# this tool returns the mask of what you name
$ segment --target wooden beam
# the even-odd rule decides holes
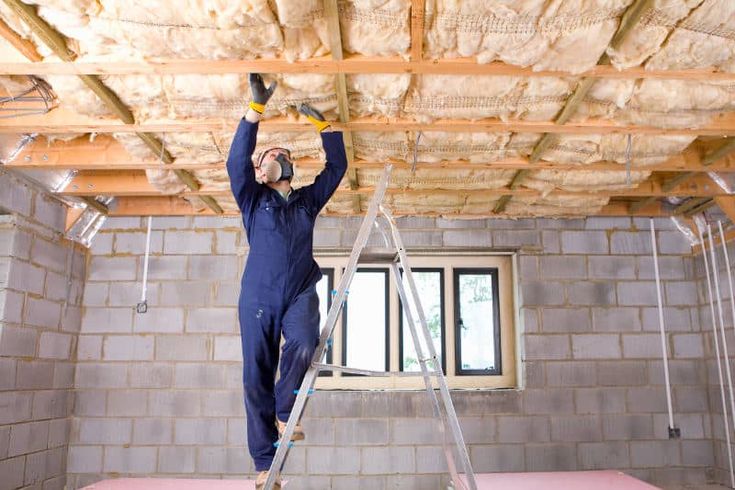
[[[411,33],[411,61],[420,62],[423,58],[423,41],[424,33],[425,11],[425,0],[411,0],[411,25],[410,29]]]
[[[17,159],[4,165],[9,168],[28,170],[116,170],[120,171],[135,170],[175,170],[179,169],[191,171],[225,169],[225,162],[209,163],[186,162],[178,160],[164,167],[160,162],[151,160],[137,160],[130,158],[114,162],[110,162],[103,159],[96,161],[92,159],[75,159],[63,157],[54,161],[25,161]],[[472,163],[465,161],[446,161],[434,163],[416,163],[416,171],[441,169],[456,170],[550,170],[582,172],[602,171],[607,172],[627,172],[619,163],[605,161],[582,165],[571,163],[541,162],[532,165],[526,158],[509,158],[497,161]],[[732,165],[709,168],[678,167],[677,163],[682,157],[677,155],[666,162],[648,167],[635,168],[634,171],[663,171],[672,173],[717,171],[721,173],[735,171]],[[396,168],[411,168],[412,163],[403,161],[380,161],[356,159],[352,165],[356,169],[380,169],[390,162]],[[293,161],[297,169],[315,169],[323,167],[323,160],[304,158]]]
[[[81,196],[111,195],[116,196],[153,196],[163,194],[149,182],[144,172],[86,171],[77,173],[61,193],[66,195]],[[662,196],[682,196],[705,197],[724,196],[729,195],[713,182],[705,174],[701,174],[670,190],[664,190],[662,181],[653,179],[642,182],[639,186],[633,189],[606,190],[589,192],[553,191],[552,194],[588,197],[593,196],[622,196],[629,197]],[[528,188],[511,189],[503,187],[499,188],[453,190],[436,189],[432,190],[389,188],[387,194],[468,195],[478,194],[503,195],[543,196],[543,192]],[[198,196],[203,195],[230,196],[230,189],[202,187],[196,191],[184,191],[182,195]],[[355,189],[338,189],[337,194],[348,195],[373,193],[374,188],[369,185]]]
[[[726,215],[731,222],[735,225],[735,196],[719,196],[714,198],[715,202]]]
[[[344,57],[344,53],[341,35],[341,29],[339,18],[337,0],[324,0],[325,15],[327,22],[331,54],[333,59],[341,61]],[[346,79],[344,73],[339,73],[335,75],[335,86],[338,105],[339,119],[341,123],[346,123],[350,122],[349,107],[346,84]],[[350,186],[353,190],[358,188],[357,173],[353,165],[354,159],[354,149],[352,135],[349,130],[343,130],[343,140],[348,163],[347,176]],[[360,200],[359,196],[353,196],[353,208],[356,213],[360,213]]]
[[[43,137],[38,138],[23,149],[13,161],[6,163],[7,167],[19,169],[70,170],[142,170],[163,168],[160,160],[152,155],[148,158],[138,159],[131,157],[125,147],[109,135],[100,134],[91,142],[86,136],[69,141],[56,140],[50,143]],[[416,163],[417,170],[440,168],[462,170],[485,169],[509,170],[540,169],[586,171],[625,171],[624,165],[614,162],[604,161],[581,165],[576,163],[540,161],[532,164],[524,156],[493,161],[472,163],[462,160],[431,163]],[[689,147],[681,154],[673,155],[663,163],[642,167],[633,167],[637,171],[700,172],[714,171],[723,172],[735,172],[735,158],[724,158],[717,160],[708,166],[704,166],[696,149]],[[165,169],[205,170],[224,169],[224,160],[216,163],[200,163],[179,158],[166,166]],[[312,158],[303,158],[295,161],[296,168],[321,168],[324,160]],[[375,168],[382,168],[386,161],[356,159],[353,164],[356,169]],[[390,160],[397,168],[410,167],[411,162]]]
[[[0,75],[133,75],[220,74],[247,74],[253,72],[267,73],[366,74],[405,74],[438,75],[442,74],[529,77],[569,77],[570,73],[562,71],[535,71],[530,67],[523,67],[497,62],[481,64],[474,58],[460,58],[440,60],[407,61],[399,57],[374,57],[352,54],[341,60],[334,60],[329,56],[290,61],[283,58],[243,60],[181,59],[141,61],[65,62],[46,61],[37,63],[0,63]],[[574,76],[604,79],[669,79],[731,82],[735,80],[735,73],[715,70],[710,68],[679,70],[648,70],[642,66],[620,70],[610,65],[594,66]]]
[[[95,199],[91,196],[81,196],[80,199],[90,207],[94,209],[100,213],[107,216],[109,212],[109,208]]]
[[[114,207],[111,211],[110,216],[136,216],[185,215],[215,215],[212,211],[208,209],[198,211],[182,198],[175,196],[161,196],[157,197],[121,197],[116,199]],[[628,203],[619,201],[612,201],[598,212],[592,215],[605,216],[629,216]],[[656,217],[669,215],[656,203],[634,215],[641,216],[649,216]],[[462,213],[461,218],[476,218],[498,217],[489,211],[485,213]],[[422,213],[410,212],[411,216],[437,216],[452,217],[452,213],[444,213],[428,212]],[[234,216],[240,216],[238,211],[226,211],[223,215]],[[394,211],[395,216],[409,215],[406,211],[399,213]],[[501,217],[506,218],[517,217],[517,215],[507,214]],[[340,215],[323,211],[323,215]]]
[[[711,199],[707,197],[694,197],[689,199],[688,199],[683,202],[675,207],[673,211],[673,215],[680,215],[684,214],[691,209],[693,209],[699,206],[705,202]]]
[[[81,217],[84,213],[85,209],[81,207],[76,208],[72,207],[68,207],[66,211],[65,226],[65,232],[68,232]]]
[[[725,143],[720,146],[716,150],[712,151],[703,157],[702,160],[703,165],[710,165],[734,152],[735,152],[735,138],[728,138]]]
[[[76,54],[68,48],[66,41],[63,36],[59,33],[43,19],[37,14],[35,6],[25,4],[19,0],[3,0],[10,9],[14,11],[43,42],[62,60],[66,62],[71,62],[76,58]],[[30,58],[33,61],[39,61],[34,59]]]
[[[30,27],[33,32],[41,38],[58,57],[67,62],[73,61],[76,56],[67,46],[66,39],[38,15],[34,6],[27,5],[19,0],[3,0]],[[135,125],[135,119],[132,112],[112,90],[103,83],[97,75],[77,74],[78,78],[93,92],[121,122],[128,126]],[[170,163],[174,160],[163,147],[162,143],[152,134],[148,132],[135,132],[148,147],[166,163]],[[185,170],[173,170],[177,177],[191,189],[196,191],[199,187],[192,175]],[[204,196],[200,199],[216,212],[222,212],[221,207],[211,198]]]
[[[671,216],[668,212],[664,210],[660,202],[655,202],[632,213],[629,208],[629,201],[623,200],[611,199],[610,202],[596,215],[603,216],[633,216],[648,217]]]
[[[703,212],[709,208],[715,205],[715,200],[707,198],[698,204],[698,205],[691,208],[683,213],[686,217],[691,217],[696,214]]]
[[[0,36],[6,40],[19,52],[24,56],[31,61],[36,62],[42,61],[43,57],[38,52],[34,44],[29,40],[23,38],[1,19],[0,20]]]
[[[727,142],[718,148],[709,152],[701,158],[701,166],[707,171],[711,171],[715,170],[714,165],[718,162],[725,160],[729,162],[728,156],[735,152],[735,138],[729,138]],[[698,174],[692,171],[682,173],[671,179],[664,184],[664,189],[672,189]],[[656,197],[649,197],[636,202],[631,205],[631,211],[635,211],[641,207],[649,205]]]
[[[625,12],[618,27],[609,44],[610,48],[617,49],[640,19],[643,13],[652,7],[654,0],[636,0]],[[555,124],[562,125],[567,123],[576,112],[579,106],[585,99],[597,80],[593,78],[583,78],[578,83],[572,94],[567,100],[559,113],[554,120]],[[538,161],[552,143],[554,138],[553,133],[545,132],[534,148],[530,157],[531,162]],[[520,185],[527,176],[529,172],[518,172],[513,179],[512,188]],[[502,212],[510,199],[506,198],[500,200],[495,208],[495,212]],[[596,65],[610,65],[610,59],[604,51]]]
[[[333,123],[333,129],[355,131],[435,131],[480,133],[495,132],[585,134],[629,134],[709,136],[735,135],[735,112],[728,112],[714,119],[709,123],[698,128],[680,128],[676,129],[626,124],[618,124],[613,121],[596,119],[557,125],[552,122],[517,120],[507,121],[491,118],[474,121],[439,119],[430,123],[424,123],[405,118],[365,117],[354,119],[347,123]],[[57,108],[46,114],[22,116],[10,119],[0,119],[0,133],[80,133],[143,132],[147,133],[184,132],[214,132],[235,130],[237,122],[208,119],[200,120],[178,120],[150,123],[125,124],[116,120],[90,117],[77,114],[61,108]],[[295,121],[285,117],[275,117],[260,122],[260,131],[281,132],[298,132],[313,131],[313,126],[302,120]]]

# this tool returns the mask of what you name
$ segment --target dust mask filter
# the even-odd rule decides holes
[[[274,182],[281,180],[291,180],[294,174],[293,169],[293,165],[286,156],[282,154],[278,154],[275,159],[272,166],[274,167],[278,167],[278,178],[271,180]]]
[[[258,159],[258,164],[264,173],[263,179],[265,179],[259,183],[274,183],[283,180],[291,180],[294,175],[294,169],[289,156],[283,153],[277,154],[274,159],[267,162],[262,161],[266,155],[273,150],[281,150],[287,152],[289,151],[282,148],[270,148],[272,149],[265,150]]]

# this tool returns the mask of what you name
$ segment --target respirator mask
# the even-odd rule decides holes
[[[290,158],[290,151],[283,148],[271,148],[263,152],[259,158],[258,165],[264,172],[267,180],[263,183],[269,182],[274,183],[282,180],[289,181],[293,178],[294,174],[293,165]],[[269,152],[280,150],[274,159],[263,162],[265,157]]]

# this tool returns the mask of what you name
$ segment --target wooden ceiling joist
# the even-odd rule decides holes
[[[716,171],[714,164],[718,162],[730,161],[731,160],[724,158],[735,152],[735,138],[729,138],[726,142],[716,149],[705,154],[701,159],[701,166],[708,171]],[[691,178],[698,174],[692,171],[688,171],[679,174],[664,183],[662,188],[670,190],[684,183]],[[642,208],[651,204],[657,198],[653,197],[647,197],[631,204],[630,208],[631,212],[635,212]]]
[[[97,135],[92,142],[86,136],[69,141],[57,140],[50,142],[44,138],[40,138],[25,147],[13,161],[6,163],[6,167],[19,169],[76,170],[143,170],[163,168],[160,158],[137,159],[131,156],[123,145],[109,135]],[[604,161],[586,164],[541,161],[534,163],[523,157],[517,157],[488,162],[445,161],[433,163],[416,163],[417,170],[442,168],[464,170],[486,169],[509,170],[540,169],[594,171],[626,171],[621,163]],[[705,172],[709,171],[728,172],[735,172],[735,158],[720,158],[705,166],[696,149],[690,147],[681,154],[674,155],[663,163],[642,167],[634,167],[632,170],[678,172]],[[215,163],[199,163],[179,158],[166,165],[165,169],[201,170],[224,169],[224,154],[223,161]],[[297,168],[320,168],[324,165],[322,159],[302,158],[295,161]],[[386,162],[382,160],[367,160],[357,159],[353,162],[354,168],[382,168]],[[410,167],[410,162],[390,161],[398,168]]]
[[[636,0],[626,11],[621,19],[620,23],[609,44],[609,48],[616,49],[620,47],[628,34],[639,21],[645,11],[651,8],[654,0]],[[575,89],[555,118],[554,123],[558,125],[565,125],[576,112],[578,108],[585,99],[588,93],[597,81],[595,78],[583,78],[578,83]],[[541,159],[543,154],[553,142],[554,133],[545,132],[535,146],[530,156],[530,161],[535,162]],[[528,171],[520,171],[513,178],[511,189],[519,186],[528,175]],[[495,207],[494,212],[502,212],[510,201],[510,197],[503,197]],[[603,52],[596,65],[610,65],[610,60],[606,52]]]
[[[339,61],[328,56],[292,61],[280,58],[270,59],[236,60],[188,59],[146,61],[62,62],[47,61],[35,63],[18,62],[0,64],[0,75],[165,75],[188,74],[247,74],[252,72],[269,73],[363,74],[474,75],[529,77],[569,77],[570,73],[561,71],[535,71],[530,67],[515,66],[499,62],[480,64],[473,58],[465,58],[438,60],[405,60],[399,57],[374,57],[352,54]],[[629,68],[620,70],[610,65],[601,65],[574,75],[586,78],[609,79],[671,79],[709,81],[735,81],[735,73],[718,71],[710,69],[664,70],[648,70],[642,67]]]
[[[727,138],[727,140],[720,146],[716,149],[710,152],[702,158],[703,165],[711,165],[717,161],[720,160],[734,152],[735,152],[735,138]]]
[[[718,196],[714,198],[715,202],[733,224],[735,224],[735,196]]]
[[[188,162],[178,160],[164,168],[160,162],[151,160],[136,160],[129,158],[120,161],[98,160],[83,158],[65,158],[61,160],[46,161],[36,160],[18,160],[5,164],[6,168],[48,170],[115,170],[119,171],[142,170],[186,170],[191,171],[225,169],[225,162],[211,163],[202,163]],[[621,164],[613,162],[600,162],[584,165],[570,163],[542,162],[534,164],[521,157],[481,163],[472,163],[465,161],[446,161],[434,163],[417,163],[415,167],[417,171],[442,169],[465,170],[523,170],[527,169],[589,172],[600,171],[625,173],[625,169]],[[733,165],[723,166],[703,167],[681,166],[682,157],[678,155],[663,163],[634,169],[636,171],[695,172],[717,171],[722,172],[735,172]],[[354,169],[379,169],[384,167],[385,161],[355,159],[353,163]],[[324,162],[317,159],[306,158],[295,160],[296,169],[315,169],[323,167]],[[388,161],[396,168],[411,168],[412,163],[408,162]]]
[[[343,60],[344,54],[341,32],[341,28],[339,20],[337,0],[324,0],[325,14],[327,22],[331,55],[334,60]],[[346,81],[345,74],[338,72],[335,76],[335,84],[338,107],[339,119],[342,124],[348,123],[350,120]],[[343,139],[348,162],[347,175],[350,187],[353,190],[359,188],[358,179],[356,170],[354,166],[354,148],[351,131],[347,130],[343,130]],[[353,211],[360,214],[361,208],[359,196],[353,197]]]
[[[92,208],[104,215],[109,215],[109,208],[92,197],[85,196],[81,196],[80,199],[87,204],[87,206]]]
[[[409,131],[472,132],[554,133],[565,134],[619,134],[735,136],[735,111],[719,116],[709,123],[697,128],[666,128],[629,124],[623,125],[607,120],[594,119],[558,125],[553,122],[518,120],[504,121],[492,118],[473,121],[438,119],[430,124],[402,118],[372,117],[360,117],[345,123],[333,123],[334,129],[339,130],[378,132],[382,131],[393,132]],[[237,121],[207,119],[201,120],[175,120],[160,122],[125,124],[117,120],[82,116],[59,108],[46,114],[25,116],[9,119],[0,119],[0,133],[27,133],[32,132],[41,134],[56,133],[89,133],[138,132],[153,133],[178,132],[212,132],[235,131]],[[260,122],[260,132],[298,132],[313,131],[313,126],[302,120],[295,121],[286,117],[273,117]]]
[[[39,62],[43,60],[43,58],[38,52],[35,45],[30,41],[23,38],[11,28],[0,18],[0,37],[2,37],[20,53],[29,60],[33,62]]]
[[[420,62],[423,58],[423,44],[424,30],[425,8],[425,0],[411,0],[411,22],[410,26],[411,38],[411,52],[410,54],[412,62]]]
[[[215,215],[210,209],[197,210],[182,198],[175,196],[160,196],[156,197],[121,197],[115,200],[115,205],[110,212],[111,216],[199,215]],[[609,204],[603,207],[599,212],[594,214],[598,216],[629,216],[628,203],[624,201],[617,201],[611,200]],[[637,213],[632,213],[633,216],[668,216],[667,212],[663,210],[659,204],[656,203]],[[490,213],[478,214],[461,213],[461,218],[483,218],[490,217]],[[452,214],[442,213],[428,213],[424,216],[440,216],[451,218]],[[226,211],[223,215],[232,216],[240,216],[238,211]],[[326,210],[322,213],[327,216],[339,216]],[[406,214],[393,211],[394,216],[400,216]],[[502,215],[497,217],[511,217]]]
[[[28,5],[18,0],[3,0],[57,56],[64,61],[69,62],[75,60],[75,54],[68,48],[65,38],[37,14],[35,6]],[[135,119],[133,114],[117,95],[117,94],[104,84],[97,75],[83,74],[77,74],[80,79],[107,107],[124,124],[129,126],[135,124]],[[166,156],[165,162],[169,163],[173,160],[163,147],[162,143],[153,135],[148,132],[135,132],[141,139],[156,155]],[[194,178],[186,170],[174,170],[175,174],[192,190],[199,190]],[[215,212],[222,212],[221,207],[210,197],[202,196],[201,200]],[[27,129],[18,133],[34,132]]]
[[[123,173],[112,171],[78,172],[61,193],[65,195],[80,196],[110,195],[117,196],[159,196],[163,193],[150,183],[144,172],[129,172]],[[608,190],[584,192],[553,191],[553,195],[588,196],[609,196],[632,197],[656,196],[658,197],[677,196],[711,197],[728,195],[725,191],[711,181],[708,176],[701,174],[673,189],[664,190],[662,180],[646,180],[633,189]],[[436,189],[426,190],[411,188],[401,188],[389,188],[388,193],[415,194],[476,194],[540,196],[545,194],[538,190],[527,188],[508,189],[503,187],[499,188],[454,189],[450,190]],[[230,188],[202,186],[198,191],[184,191],[182,195],[202,195],[231,196]],[[357,189],[339,188],[337,194],[348,195],[373,193],[374,187],[364,186]]]

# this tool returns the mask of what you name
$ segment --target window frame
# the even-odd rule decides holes
[[[520,349],[521,319],[517,306],[519,302],[517,253],[510,251],[493,252],[487,249],[472,249],[466,248],[444,249],[440,252],[430,248],[412,248],[407,251],[409,263],[413,270],[425,268],[444,268],[444,274],[445,368],[445,375],[449,388],[453,390],[462,389],[484,390],[493,389],[518,389],[523,387]],[[503,371],[501,375],[455,375],[455,339],[454,330],[449,322],[454,318],[454,284],[450,279],[453,268],[481,268],[498,267],[501,325],[502,361]],[[425,390],[425,385],[421,376],[348,376],[342,372],[334,372],[332,377],[318,377],[315,388],[325,390]],[[393,274],[389,272],[389,322],[388,327],[390,371],[399,371],[398,343],[399,339],[399,299]],[[334,284],[338,287],[349,258],[350,249],[314,249],[314,257],[321,268],[331,267],[335,269]],[[342,359],[342,312],[340,312],[333,334],[333,359]],[[360,268],[376,269],[385,268],[387,264],[359,263]]]
[[[503,334],[500,316],[500,296],[498,274],[499,276],[498,267],[474,268],[453,268],[454,315],[454,333],[455,370],[455,374],[459,376],[480,376],[487,375],[491,376],[503,374],[502,353],[502,343],[501,338]],[[460,312],[460,301],[459,280],[461,275],[474,275],[490,275],[492,288],[493,324],[494,329],[493,333],[495,358],[494,363],[495,368],[489,371],[477,369],[463,369],[461,357]]]

